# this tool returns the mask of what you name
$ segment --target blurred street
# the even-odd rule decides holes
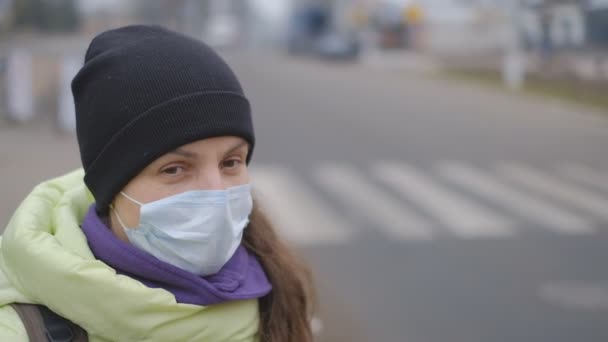
[[[267,206],[284,236],[296,245],[312,264],[321,293],[320,341],[374,341],[449,342],[573,341],[602,342],[608,340],[608,271],[604,261],[608,259],[608,115],[561,102],[404,72],[399,69],[380,69],[364,64],[337,64],[304,59],[291,59],[279,54],[232,50],[223,53],[239,76],[253,105],[257,144],[251,168],[259,199]],[[80,165],[76,138],[58,134],[50,118],[38,118],[33,122],[17,126],[0,121],[0,222],[6,222],[20,201],[36,183],[75,168]]]

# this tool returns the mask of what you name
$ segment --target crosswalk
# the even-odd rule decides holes
[[[377,178],[392,188],[399,191],[404,197],[410,197],[413,202],[417,202],[439,220],[443,226],[451,230],[454,234],[465,237],[503,236],[512,233],[509,228],[512,224],[509,220],[496,213],[492,212],[488,209],[482,209],[479,205],[456,193],[448,190],[423,173],[404,163],[384,163],[376,164],[373,170]]]
[[[347,204],[359,216],[370,221],[375,225],[382,226],[384,230],[391,238],[402,239],[425,239],[431,236],[430,224],[419,215],[404,205],[395,201],[380,189],[371,184],[359,171],[347,166],[327,163],[318,167],[315,176],[319,183],[341,201]]]
[[[508,185],[499,177],[494,176],[489,172],[472,167],[460,162],[443,162],[440,171],[442,176],[462,186],[463,189],[478,194],[489,202],[495,202],[501,207],[512,212],[516,215],[527,218],[533,222],[537,222],[544,227],[557,233],[576,234],[592,232],[591,223],[584,218],[543,200],[536,195]]]
[[[511,161],[498,161],[490,165],[480,166],[462,161],[444,160],[423,167],[414,165],[402,160],[379,160],[364,166],[337,162],[321,162],[304,169],[294,169],[284,165],[255,165],[250,171],[256,199],[274,222],[280,234],[295,244],[344,244],[367,235],[374,235],[394,241],[429,242],[438,239],[452,238],[461,239],[507,239],[539,233],[566,235],[588,235],[608,231],[608,169],[598,169],[580,163],[568,162],[542,168]]]

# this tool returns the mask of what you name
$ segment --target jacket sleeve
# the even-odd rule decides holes
[[[4,341],[27,342],[29,341],[25,327],[17,313],[13,308],[8,305],[0,306],[0,341]]]

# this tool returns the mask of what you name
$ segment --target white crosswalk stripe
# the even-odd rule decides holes
[[[540,192],[568,203],[573,206],[583,209],[605,220],[608,220],[608,200],[596,194],[573,185],[564,183],[553,177],[538,170],[516,163],[510,163],[502,162],[499,167],[500,172],[510,179],[515,181],[529,188]]]
[[[378,233],[394,241],[429,241],[437,238],[454,237],[462,239],[500,238],[522,236],[531,231],[524,229],[531,224],[560,235],[590,234],[599,231],[594,218],[608,219],[608,201],[599,190],[606,180],[602,172],[576,163],[558,164],[556,176],[519,163],[499,163],[486,170],[460,161],[445,161],[437,163],[432,171],[420,169],[402,161],[376,161],[368,167],[356,167],[350,164],[327,162],[314,165],[301,176],[289,168],[278,165],[255,165],[251,171],[254,190],[264,209],[275,222],[280,234],[298,244],[343,244],[356,239],[361,229],[373,229],[372,233]],[[595,215],[583,215],[587,211]]]
[[[352,208],[352,212],[362,216],[375,224],[392,238],[400,240],[426,240],[432,237],[431,225],[428,221],[410,209],[406,207],[405,203],[396,200],[371,183],[361,174],[353,168],[346,165],[331,163],[324,163],[315,169],[315,177],[320,184],[338,199]]]
[[[263,167],[256,167],[251,170],[253,187],[258,199],[262,202],[262,207],[276,224],[277,229],[286,239],[299,244],[310,244],[337,243],[349,241],[353,236],[352,226],[348,224],[345,220],[338,217],[306,186],[284,168],[269,166]]]
[[[443,162],[438,165],[438,171],[444,178],[462,186],[468,191],[474,192],[483,197],[507,207],[521,215],[525,216],[532,220],[542,223],[545,228],[553,230],[559,233],[574,234],[581,234],[594,232],[595,230],[588,221],[574,214],[531,196],[507,185],[484,171],[471,167],[465,163],[457,162]]]
[[[569,178],[577,181],[592,187],[602,189],[608,192],[608,173],[597,172],[583,165],[570,162],[571,163],[565,163],[559,166],[560,175],[561,174]]]
[[[405,197],[411,199],[413,203],[423,206],[426,210],[436,216],[443,226],[450,230],[456,235],[463,238],[478,238],[504,236],[513,235],[512,225],[507,219],[487,209],[482,207],[444,187],[424,174],[404,163],[390,162],[379,162],[373,168],[373,173],[379,180],[396,190]]]

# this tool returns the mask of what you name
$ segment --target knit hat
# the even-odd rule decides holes
[[[107,213],[108,207],[116,194],[147,165],[162,155],[182,145],[205,138],[221,136],[239,136],[250,144],[248,163],[255,144],[250,105],[237,78],[229,67],[211,48],[199,41],[161,27],[135,25],[102,32],[92,40],[86,53],[84,65],[72,81],[72,88],[76,111],[77,135],[82,163],[85,171],[84,181],[95,198],[97,211],[101,214]]]

